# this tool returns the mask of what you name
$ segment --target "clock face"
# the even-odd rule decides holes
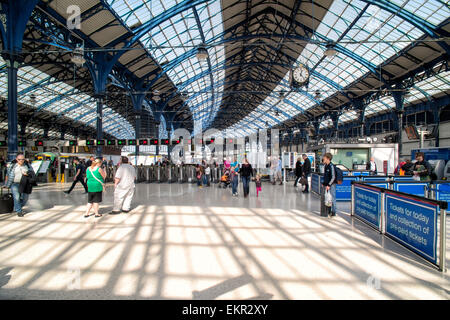
[[[303,65],[299,65],[293,72],[293,77],[295,81],[299,83],[306,83],[309,77],[309,70]]]

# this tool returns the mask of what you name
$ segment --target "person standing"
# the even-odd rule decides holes
[[[121,157],[121,165],[117,171],[115,177],[114,205],[113,209],[112,214],[117,214],[121,212],[121,211],[126,213],[131,210],[131,205],[132,199],[134,195],[135,190],[136,170],[133,166],[129,164],[129,161],[127,157]]]
[[[234,162],[230,164],[231,168],[231,176],[232,194],[234,196],[238,196],[237,189],[238,191],[238,177],[239,165],[235,156],[234,158]]]
[[[88,190],[87,185],[85,181],[84,172],[85,174],[85,168],[78,158],[76,158],[75,157],[74,162],[76,166],[76,172],[73,183],[72,184],[68,191],[64,191],[64,193],[69,194],[73,189],[77,183],[78,182],[80,182],[83,186],[85,190],[85,193],[88,193]]]
[[[278,157],[278,162],[276,170],[276,180],[278,180],[279,178],[280,183],[278,184],[282,185],[283,184],[282,179],[282,161],[280,157]],[[276,184],[276,181],[275,182]]]
[[[205,176],[206,184],[209,188],[210,184],[211,169],[209,164],[206,164],[205,172]]]
[[[424,158],[424,153],[422,152],[417,152],[415,156],[417,161],[414,163],[413,170],[413,175],[417,181],[431,181],[431,177],[432,171],[431,165]]]
[[[199,164],[196,165],[196,170],[197,184],[199,188],[202,188],[202,166]]]
[[[86,168],[89,168],[95,160],[96,159],[92,156],[90,156],[90,157],[86,162]]]
[[[308,181],[309,176],[311,173],[311,162],[307,155],[306,154],[302,154],[302,159],[303,157],[304,162],[302,166],[302,175],[305,179],[305,188],[303,191],[303,193],[309,193],[309,179]]]
[[[99,205],[102,201],[102,194],[104,186],[104,179],[106,178],[106,174],[101,167],[102,159],[98,158],[91,162],[91,166],[87,168],[86,173],[87,184],[88,190],[88,203],[84,217],[86,218],[90,216],[91,209],[93,209],[95,214],[97,218],[102,216],[99,212]]]
[[[270,168],[271,178],[272,184],[275,185],[276,183],[276,174],[278,163],[277,159],[274,155],[271,160]]]
[[[250,176],[253,176],[253,170],[251,165],[248,161],[247,158],[244,158],[244,162],[241,167],[240,170],[241,178],[243,185],[244,196],[246,199],[247,195],[248,197],[249,191]]]
[[[36,182],[27,178],[35,179],[35,174],[31,166],[26,161],[23,153],[18,153],[15,160],[11,164],[8,169],[6,178],[5,179],[5,187],[10,188],[13,195],[14,206],[14,210],[20,218],[24,216],[23,206],[25,206],[31,193],[31,185],[29,184],[34,184]]]
[[[332,198],[331,217],[337,216],[336,215],[336,169],[333,163],[331,162],[332,158],[332,154],[330,153],[326,153],[323,157],[322,161],[325,165],[324,170],[324,179],[323,184],[324,188],[326,191],[330,191]]]
[[[295,169],[296,179],[294,183],[294,187],[297,187],[298,180],[302,177],[302,167],[301,158],[299,157],[296,162],[295,167]]]
[[[369,170],[371,176],[372,175],[377,175],[377,166],[375,161],[373,157],[371,157],[369,163],[367,165],[367,170]]]

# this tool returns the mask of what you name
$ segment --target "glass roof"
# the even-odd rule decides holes
[[[67,84],[56,79],[30,66],[24,66],[18,70],[18,102],[35,108],[38,110],[46,110],[95,127],[96,113],[96,102],[89,96]],[[104,108],[103,127],[105,132],[119,138],[126,138],[134,136],[134,129],[124,118],[106,106]],[[0,96],[6,98],[8,94],[8,89],[6,72],[3,72],[0,77]],[[5,64],[4,60],[0,58],[0,69],[4,69]],[[37,98],[34,102],[30,100],[31,93]],[[116,123],[116,127],[111,125]]]
[[[307,89],[309,96],[304,93],[290,93],[285,100],[291,102],[297,109],[288,107],[284,104],[278,104],[291,117],[315,105],[329,96],[353,83],[370,72],[368,66],[375,68],[425,34],[410,23],[395,15],[374,5],[369,5],[363,13],[367,3],[357,0],[335,0],[317,28],[312,39],[320,41],[320,45],[312,43],[306,45],[297,61],[304,63],[314,72],[310,77],[310,82]],[[442,23],[449,15],[449,9],[444,3],[437,0],[418,1],[414,0],[398,0],[392,1],[402,8],[435,25]],[[259,107],[232,128],[237,132],[237,128],[246,128],[248,132],[256,130],[254,126],[249,125],[255,119],[269,126],[273,126],[287,119],[284,113],[270,117],[265,114],[277,101],[269,96]],[[385,97],[367,107],[366,116],[381,112],[396,105],[391,97]],[[349,54],[338,53],[334,56],[321,59],[324,55],[325,43],[330,40],[338,43]],[[341,121],[346,122],[356,119],[356,114],[351,112],[342,116]],[[283,82],[287,82],[288,74],[273,91],[278,91]]]
[[[147,48],[154,59],[160,64],[174,61],[185,53],[190,52],[202,44],[223,33],[221,0],[215,0],[196,6],[195,10],[198,15],[200,26],[197,22],[193,9],[186,10],[179,14],[165,21],[154,28],[146,35],[140,39],[143,46]],[[220,69],[209,72],[209,67],[219,65],[225,61],[225,50],[223,45],[218,45],[207,49],[209,57],[209,63],[198,60],[195,54],[177,64],[167,71],[167,75],[180,92],[186,93],[188,98],[186,102],[193,114],[194,121],[202,121],[201,127],[206,128],[214,118],[221,104],[223,89],[223,85],[215,85],[223,82],[225,71]],[[120,16],[124,23],[131,27],[137,23],[144,23],[174,6],[181,1],[148,1],[108,0],[109,4]]]

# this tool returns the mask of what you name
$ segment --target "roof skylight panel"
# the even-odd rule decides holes
[[[447,19],[450,15],[450,10],[447,1],[431,0],[390,0],[394,3],[405,10],[410,12],[422,19],[436,26],[440,24]]]

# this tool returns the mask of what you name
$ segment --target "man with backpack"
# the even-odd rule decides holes
[[[331,217],[336,216],[336,184],[342,183],[343,178],[342,171],[338,168],[331,162],[332,158],[332,153],[326,153],[323,157],[322,161],[325,165],[324,170],[324,182],[323,180],[324,192],[328,190],[331,194],[332,199],[331,214],[330,212]]]

